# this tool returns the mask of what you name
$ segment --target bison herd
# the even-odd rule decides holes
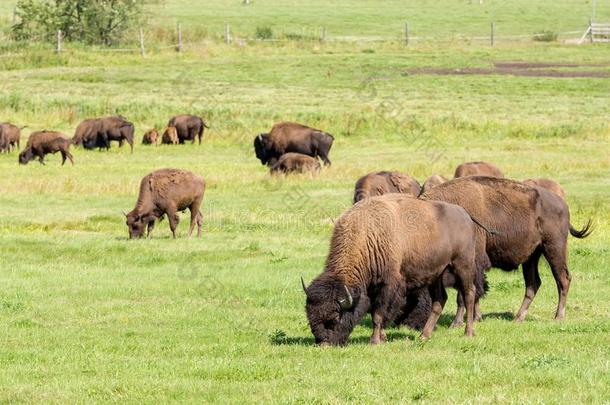
[[[555,319],[563,319],[571,279],[567,264],[567,237],[585,238],[591,233],[591,220],[579,231],[572,226],[564,191],[556,181],[541,178],[518,181],[506,179],[499,168],[487,162],[468,162],[457,166],[452,181],[439,174],[430,176],[421,184],[409,174],[393,171],[380,171],[367,174],[356,181],[352,206],[336,221],[324,270],[308,287],[301,279],[306,298],[306,313],[310,328],[318,345],[345,344],[351,332],[367,313],[372,314],[373,332],[369,342],[376,344],[386,341],[385,329],[390,323],[403,324],[421,331],[421,339],[429,338],[447,301],[446,287],[457,289],[457,312],[451,326],[461,326],[466,318],[465,335],[473,336],[474,322],[482,319],[479,301],[487,291],[486,272],[493,267],[508,271],[522,267],[525,284],[524,298],[515,319],[522,322],[541,284],[538,267],[541,256],[549,263],[558,291]],[[157,221],[167,217],[174,239],[179,219],[177,212],[190,209],[189,237],[196,226],[200,238],[203,219],[201,210],[206,184],[203,178],[188,171],[177,169],[160,169],[142,178],[135,208],[125,215],[130,238],[149,237]],[[331,164],[329,157],[334,137],[326,132],[296,123],[281,122],[254,138],[254,154],[272,173],[315,172]],[[71,140],[60,132],[44,131],[31,133],[25,148],[19,155],[19,163],[24,164],[36,158],[43,164],[45,155],[60,152],[63,165],[67,159],[74,164],[69,145],[80,145],[88,149],[109,149],[112,141],[129,144],[133,153],[134,125],[121,116],[85,120],[79,124]],[[165,144],[201,143],[204,129],[209,128],[202,118],[192,115],[178,115],[170,119],[162,135],[156,128],[146,132],[141,143],[148,145]],[[0,127],[0,152],[8,152],[19,148],[21,128],[4,122]]]

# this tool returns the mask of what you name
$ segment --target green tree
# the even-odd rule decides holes
[[[17,4],[16,13],[20,20],[12,28],[14,37],[19,40],[48,40],[54,37],[57,31],[61,30],[65,41],[81,41],[109,45],[119,42],[127,30],[131,28],[142,19],[145,0],[19,0]]]

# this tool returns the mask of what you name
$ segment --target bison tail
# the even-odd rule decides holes
[[[593,229],[592,225],[592,221],[590,218],[588,221],[582,229],[578,230],[574,228],[570,223],[569,227],[569,231],[571,235],[577,238],[582,239],[587,237],[592,233]]]
[[[499,235],[499,233],[497,230],[489,229],[484,225],[482,224],[471,215],[469,215],[471,219],[474,223],[480,227],[488,233],[492,235]]]
[[[210,128],[206,123],[206,122],[202,120],[202,124],[204,128],[210,129]]]

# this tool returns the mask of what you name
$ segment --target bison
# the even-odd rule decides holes
[[[541,256],[545,257],[549,264],[557,286],[558,300],[555,319],[559,320],[564,318],[566,301],[571,279],[567,265],[567,238],[569,234],[577,238],[585,238],[591,233],[591,220],[580,230],[575,229],[570,223],[569,209],[564,200],[555,194],[543,188],[527,186],[517,181],[481,176],[454,179],[424,192],[419,198],[429,201],[443,201],[461,206],[477,221],[494,231],[490,233],[477,228],[476,235],[477,292],[475,300],[475,317],[480,318],[478,307],[478,299],[484,292],[481,281],[485,276],[485,272],[493,266],[508,271],[516,270],[521,264],[525,283],[525,296],[515,319],[520,322],[525,318],[527,311],[541,284],[538,269],[538,263]],[[462,325],[464,308],[462,298],[458,295],[458,310],[452,326]]]
[[[560,196],[565,201],[565,192],[558,182],[547,178],[536,178],[534,179],[528,179],[523,181],[524,184],[531,186],[535,186],[542,187],[551,191]]]
[[[408,194],[416,198],[420,194],[421,188],[416,179],[405,173],[397,172],[380,171],[367,174],[359,179],[356,183],[353,201],[354,204],[363,199],[390,193],[397,193]]]
[[[170,127],[167,127],[162,136],[162,144],[166,144],[175,145],[179,144],[179,139],[177,133],[176,127],[172,126],[168,126]]]
[[[73,138],[73,143],[77,145],[82,145],[87,149],[110,149],[110,141],[118,141],[121,148],[125,141],[130,145],[131,151],[133,154],[135,126],[124,117],[120,116],[109,116],[109,117],[90,119],[85,120],[78,125]]]
[[[421,189],[421,193],[423,193],[427,190],[431,188],[435,187],[448,181],[449,180],[445,177],[437,174],[438,175],[433,175],[428,177],[424,182]]]
[[[65,137],[65,135],[59,132],[49,131],[44,130],[44,131],[35,132],[31,134],[26,145],[26,147],[19,155],[19,163],[24,165],[33,159],[38,158],[40,163],[44,165],[44,159],[45,155],[60,152],[62,156],[62,165],[65,164],[66,159],[69,159],[72,164],[74,164],[73,157],[69,150],[71,144],[71,140]]]
[[[0,123],[0,152],[10,152],[14,149],[18,149],[20,146],[21,129],[26,128],[24,127],[20,128],[12,124],[8,123]]]
[[[300,124],[288,122],[281,122],[273,126],[270,133],[259,134],[254,141],[254,146],[256,157],[260,160],[263,165],[273,166],[283,153],[293,152],[321,158],[325,165],[330,165],[331,163],[328,156],[334,140],[333,136],[320,130],[311,128]]]
[[[300,173],[310,172],[315,173],[321,169],[321,165],[317,159],[310,156],[298,153],[287,153],[282,155],[278,161],[271,167],[270,172],[272,174],[282,173],[286,174],[295,172]]]
[[[197,138],[199,145],[201,145],[204,128],[210,128],[201,117],[194,115],[184,114],[182,115],[178,115],[171,118],[168,123],[168,127],[175,127],[177,131],[177,134],[180,144],[184,144],[188,139],[194,144]]]
[[[159,138],[159,134],[156,128],[148,131],[143,135],[142,144],[147,145],[156,145]]]
[[[386,340],[384,327],[399,316],[408,291],[426,288],[432,298],[432,308],[421,335],[424,339],[429,337],[437,322],[447,297],[441,280],[444,272],[449,271],[457,277],[465,297],[468,310],[466,335],[471,336],[473,332],[473,322],[475,262],[475,225],[466,211],[458,206],[440,202],[424,201],[401,194],[389,194],[365,200],[353,206],[339,218],[335,226],[324,271],[307,287],[302,282],[306,297],[306,312],[310,328],[317,344],[345,344],[351,332],[367,311],[371,312],[374,329],[369,343],[376,344]]]
[[[454,174],[454,178],[457,178],[469,176],[485,176],[492,177],[503,178],[504,176],[500,169],[493,164],[481,161],[477,161],[475,162],[468,162],[460,164],[456,169]]]
[[[139,193],[135,208],[125,215],[130,238],[135,239],[143,236],[144,231],[147,227],[147,237],[151,235],[156,220],[167,214],[173,238],[176,238],[176,228],[179,222],[178,211],[190,210],[191,218],[189,234],[191,237],[195,224],[198,226],[198,237],[201,237],[201,233],[203,216],[200,211],[205,189],[205,182],[203,178],[189,171],[168,168],[155,171],[145,176],[141,181]]]

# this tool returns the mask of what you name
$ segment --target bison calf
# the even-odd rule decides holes
[[[380,171],[367,174],[359,179],[356,183],[354,196],[353,200],[354,204],[363,199],[390,193],[398,193],[407,194],[416,197],[420,194],[421,189],[419,183],[412,177],[405,173],[397,172]]]
[[[296,172],[296,173],[315,172],[319,171],[321,169],[321,165],[317,159],[307,155],[296,153],[286,153],[280,157],[280,159],[271,167],[270,172],[271,174],[284,173],[286,174]]]
[[[203,199],[205,188],[205,182],[203,178],[188,171],[176,169],[160,169],[149,174],[142,179],[137,202],[135,208],[125,216],[130,238],[134,239],[142,236],[146,227],[148,237],[153,230],[156,220],[167,214],[173,237],[176,238],[176,230],[179,220],[177,212],[189,209],[191,214],[191,219],[189,231],[190,237],[196,223],[198,227],[198,237],[201,237],[202,219],[200,208]]]
[[[19,154],[19,164],[26,164],[31,160],[38,158],[41,164],[45,164],[44,159],[45,155],[60,152],[62,156],[62,165],[65,164],[66,159],[69,159],[72,164],[74,164],[73,157],[69,150],[71,144],[71,140],[67,139],[64,134],[52,131],[42,131],[32,133],[29,138],[25,149]]]
[[[456,169],[454,174],[454,178],[457,178],[469,176],[486,176],[490,177],[503,178],[504,176],[500,169],[494,165],[490,163],[479,161],[475,162],[468,162],[460,164]]]
[[[426,179],[422,186],[420,194],[425,192],[425,191],[444,183],[448,181],[448,179],[441,175],[432,175]]]
[[[545,178],[536,178],[534,179],[528,179],[523,181],[523,183],[529,186],[535,186],[542,187],[548,190],[553,192],[561,197],[565,202],[565,192],[558,182],[553,180]]]
[[[386,337],[384,329],[388,323],[396,319],[404,307],[407,293],[418,289],[427,288],[432,298],[432,310],[423,329],[421,337],[428,338],[436,324],[447,298],[442,282],[443,273],[450,270],[458,279],[461,290],[466,298],[467,316],[466,335],[473,335],[473,317],[475,290],[475,225],[466,211],[458,206],[445,203],[424,201],[400,194],[389,194],[362,201],[351,208],[339,218],[334,229],[329,253],[324,270],[308,287],[303,286],[306,296],[306,312],[311,330],[317,344],[344,344],[355,326],[369,310],[371,314],[374,328],[370,343],[375,344],[385,341]]]
[[[0,123],[0,152],[10,152],[14,149],[19,149],[20,145],[21,128],[9,123]]]
[[[143,135],[142,144],[147,145],[152,145],[152,144],[156,145],[159,137],[159,133],[158,133],[157,129],[152,129],[148,131]]]
[[[176,127],[172,126],[168,126],[164,132],[162,136],[162,144],[166,144],[175,145],[179,144],[179,140],[177,131]]]

